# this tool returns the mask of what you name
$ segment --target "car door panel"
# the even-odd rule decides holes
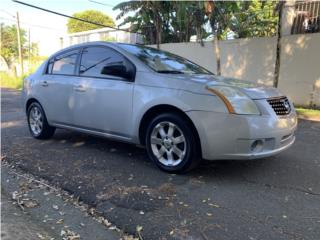
[[[114,60],[118,61],[119,56],[115,57],[108,57],[109,49],[102,54],[100,54],[101,48],[91,51],[86,62],[81,61],[80,70],[84,68],[83,73],[86,69],[90,69],[86,73],[77,77],[74,87],[75,104],[73,116],[74,116],[74,124],[78,127],[86,129],[130,138],[131,133],[132,115],[132,100],[134,83],[118,77],[104,75],[100,75],[103,65],[108,63],[94,65],[106,59]],[[85,59],[86,55],[82,54],[83,59]],[[95,76],[85,76],[87,75],[97,75]]]
[[[74,98],[73,91],[74,81],[73,77],[60,76],[54,75],[48,75],[43,77],[43,81],[47,82],[45,87],[40,81],[41,94],[43,95],[41,104],[42,103],[46,113],[49,122],[56,123],[68,124],[72,123],[73,119]]]
[[[130,131],[132,108],[132,102],[133,84],[126,82],[120,82],[116,80],[106,80],[91,78],[80,78],[76,84],[81,85],[85,91],[74,91],[75,99],[74,118],[74,122],[76,126],[96,131],[104,132],[117,135],[128,136]]]
[[[41,102],[45,110],[48,119],[50,123],[71,124],[73,121],[74,95],[73,93],[74,81],[75,66],[78,56],[79,50],[72,50],[58,55],[52,58],[49,62],[47,72],[43,75],[38,84],[39,92],[42,96],[41,98],[44,99]]]

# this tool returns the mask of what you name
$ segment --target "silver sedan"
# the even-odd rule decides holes
[[[143,46],[117,43],[93,42],[73,46],[55,53],[39,67],[37,71],[24,80],[23,95],[29,128],[32,136],[38,139],[51,138],[56,128],[64,128],[146,146],[148,155],[160,169],[170,172],[181,172],[189,170],[198,164],[201,159],[253,159],[274,155],[288,148],[294,143],[297,120],[294,107],[287,97],[274,88],[259,86],[249,82],[217,76],[191,61],[167,52]]]

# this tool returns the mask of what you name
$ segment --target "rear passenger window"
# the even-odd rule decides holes
[[[69,75],[73,75],[75,71],[77,57],[79,52],[78,50],[74,50],[57,56],[48,64],[48,73],[54,74]]]

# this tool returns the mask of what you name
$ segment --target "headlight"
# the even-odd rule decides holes
[[[223,101],[227,108],[230,114],[231,113],[241,114],[256,115],[260,115],[260,112],[253,100],[251,99],[245,94],[239,90],[235,88],[226,86],[208,86],[207,89],[208,90],[213,93],[217,96]]]

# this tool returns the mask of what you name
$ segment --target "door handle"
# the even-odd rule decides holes
[[[74,90],[80,92],[85,92],[86,91],[86,87],[85,89],[82,85],[77,85],[79,86],[74,87]]]
[[[47,87],[49,85],[47,81],[42,81],[41,85],[45,87]]]

